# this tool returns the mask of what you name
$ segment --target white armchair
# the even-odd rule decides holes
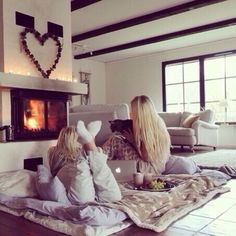
[[[177,145],[182,147],[185,146],[189,146],[193,151],[194,146],[199,145],[210,146],[216,149],[218,142],[218,130],[219,126],[215,124],[214,112],[209,109],[207,110],[198,112],[197,114],[193,114],[189,112],[176,112],[178,113],[170,112],[160,112],[159,114],[162,118],[166,124],[168,132],[169,132],[171,140],[171,144],[175,147]],[[188,121],[186,126],[186,120],[191,120],[191,115],[197,116],[197,120],[190,123]]]
[[[218,132],[219,126],[214,124],[205,122],[206,121],[199,120],[197,121],[195,121],[192,125],[192,127],[195,131],[196,141],[196,145],[201,145],[212,146],[215,150],[218,144]]]

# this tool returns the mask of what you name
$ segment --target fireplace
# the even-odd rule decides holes
[[[70,97],[67,93],[61,92],[47,91],[41,90],[19,89],[12,89],[10,93],[11,101],[11,117],[12,133],[11,141],[36,140],[43,140],[56,139],[61,129],[68,124],[68,104]]]

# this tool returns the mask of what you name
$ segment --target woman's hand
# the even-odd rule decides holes
[[[131,144],[135,145],[135,142],[133,133],[129,128],[129,131],[126,131],[126,130],[122,132],[122,136]]]

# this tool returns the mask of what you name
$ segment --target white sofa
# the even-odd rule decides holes
[[[202,111],[198,113],[199,119],[193,122],[190,127],[183,127],[183,123],[186,118],[193,114],[189,112],[176,112],[178,113],[170,112],[164,112],[158,113],[162,118],[166,124],[171,139],[171,143],[174,147],[176,145],[181,147],[188,146],[193,150],[194,146],[199,145],[210,146],[214,148],[214,151],[217,146],[218,140],[218,132],[219,126],[214,123],[214,111],[207,109],[209,110]]]
[[[101,146],[107,139],[112,133],[110,128],[110,124],[109,122],[110,120],[119,119],[129,119],[129,108],[127,104],[95,104],[93,105],[82,105],[71,107],[69,111],[69,125],[75,125],[76,127],[78,119],[79,120],[83,120],[84,121],[86,125],[90,122],[96,120],[100,120],[102,121],[102,125],[101,130],[96,137],[95,141],[98,146]]]

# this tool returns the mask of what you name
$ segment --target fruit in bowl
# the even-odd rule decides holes
[[[151,181],[148,185],[149,188],[152,189],[156,190],[161,189],[163,189],[165,186],[165,182],[161,179],[155,179]]]

